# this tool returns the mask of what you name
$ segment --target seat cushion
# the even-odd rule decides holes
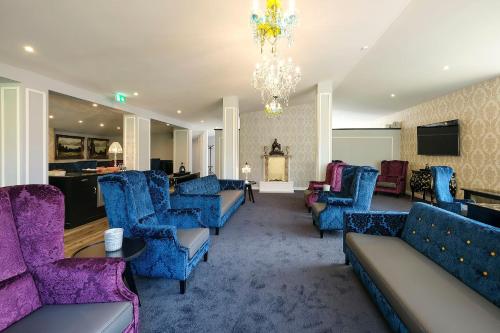
[[[133,307],[131,302],[115,302],[113,303],[78,304],[62,305],[46,305],[9,327],[4,333],[28,333],[35,332],[39,333],[60,332],[85,333],[97,332],[102,333],[122,333],[133,320]]]
[[[500,325],[500,309],[450,274],[445,270],[399,238],[348,233],[346,237],[346,244],[352,251],[375,284],[384,295],[401,319],[411,332],[438,332],[442,333],[451,332],[497,332]]]
[[[189,251],[189,258],[192,258],[202,246],[209,238],[209,228],[190,228],[188,229],[177,229],[177,238],[181,246],[187,248]]]
[[[221,210],[221,214],[224,215],[243,194],[243,190],[226,190],[219,192],[219,196],[220,195],[222,199]]]
[[[315,216],[319,216],[319,215],[326,207],[326,203],[320,202],[316,202],[312,204],[312,211]]]
[[[397,188],[397,184],[392,182],[388,182],[380,181],[375,184],[379,187],[390,188],[395,188],[393,189]]]

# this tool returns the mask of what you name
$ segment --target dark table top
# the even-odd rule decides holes
[[[462,188],[463,191],[471,192],[472,193],[485,194],[493,196],[499,196],[500,198],[500,191],[492,190],[488,189],[472,188]]]
[[[135,238],[128,238],[124,237],[122,247],[121,249],[116,251],[110,252],[105,252],[104,240],[87,246],[79,250],[73,254],[73,258],[98,258],[102,257],[115,258],[121,258],[125,260],[125,261],[129,261],[139,256],[145,250],[146,244],[143,239]]]

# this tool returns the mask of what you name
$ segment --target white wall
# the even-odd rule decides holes
[[[201,172],[201,158],[200,160],[201,152],[201,148],[202,150],[201,143],[198,137],[192,139],[192,172]]]
[[[192,131],[187,129],[183,129],[181,130],[174,130],[173,140],[174,140],[173,168],[173,172],[178,172],[181,162],[184,164],[186,171],[192,171]]]
[[[159,158],[162,160],[173,160],[173,133],[164,132],[166,133],[155,133],[151,135],[151,158]]]
[[[333,130],[332,141],[332,159],[341,160],[349,164],[356,165],[361,165],[372,166],[380,170],[380,161],[387,160],[400,159],[400,151],[401,137],[399,129],[363,129],[343,130]]]

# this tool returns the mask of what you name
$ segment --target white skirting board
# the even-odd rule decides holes
[[[260,181],[259,184],[259,192],[262,193],[294,193],[294,191],[293,182],[284,182],[278,181],[270,182]]]

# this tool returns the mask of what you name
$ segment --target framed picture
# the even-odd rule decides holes
[[[88,144],[87,148],[88,152],[88,158],[91,159],[108,159],[108,151],[109,139],[89,138],[87,140]]]
[[[56,134],[55,139],[55,160],[72,159],[84,159],[84,137],[72,136]]]

